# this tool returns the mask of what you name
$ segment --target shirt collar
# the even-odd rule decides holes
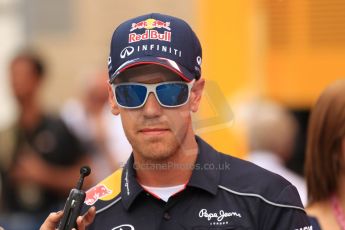
[[[190,180],[186,186],[196,187],[204,190],[214,195],[217,193],[220,176],[221,165],[220,158],[220,154],[208,144],[200,138],[201,137],[196,136],[196,140],[198,144],[198,154],[195,166]]]
[[[122,173],[121,192],[121,198],[125,208],[128,210],[131,205],[139,194],[143,191],[143,189],[139,183],[137,182],[135,169],[134,168],[134,158],[132,153],[126,164]]]
[[[200,138],[201,137],[196,136],[196,140],[198,145],[198,154],[194,170],[193,169],[192,175],[188,183],[187,182],[187,187],[194,187],[202,189],[214,195],[217,193],[220,176],[220,155],[209,145]],[[121,192],[121,196],[124,207],[128,210],[129,208],[137,197],[143,190],[143,189],[136,179],[136,173],[134,167],[134,158],[132,154],[126,164],[122,173]]]

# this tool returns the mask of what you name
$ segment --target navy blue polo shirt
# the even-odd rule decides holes
[[[280,229],[289,230],[307,230],[311,229],[309,221],[301,203],[297,190],[293,185],[279,175],[272,173],[249,162],[227,155],[218,152],[198,137],[196,137],[199,149],[196,163],[191,177],[184,190],[174,195],[166,202],[146,192],[136,180],[136,174],[133,166],[134,160],[132,155],[123,169],[115,173],[88,191],[84,209],[95,204],[97,211],[95,221],[88,229],[97,230],[101,229],[122,230],[196,230],[215,229],[220,230],[231,229],[242,230],[246,229],[275,230]]]

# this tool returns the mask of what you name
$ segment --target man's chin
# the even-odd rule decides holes
[[[139,139],[134,146],[138,147],[137,151],[140,156],[144,159],[151,161],[164,161],[168,159],[176,152],[177,148],[176,144],[174,140],[170,139],[171,137],[165,135],[165,136],[150,137],[144,138]]]
[[[153,149],[149,148],[151,149],[146,149],[143,151],[142,152],[142,156],[143,156],[145,160],[155,162],[164,162],[171,158],[172,153],[165,148],[165,150],[156,148]]]

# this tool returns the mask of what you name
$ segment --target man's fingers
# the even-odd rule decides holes
[[[62,217],[63,213],[64,212],[61,211],[57,212],[53,212],[49,214],[49,215],[40,228],[40,230],[55,230],[56,227],[58,223]]]
[[[89,226],[93,221],[95,217],[96,213],[96,209],[93,205],[87,212],[84,216],[79,216],[77,219],[78,230],[85,230],[85,227]]]
[[[93,205],[84,216],[84,221],[85,219],[86,226],[90,225],[93,221],[95,217],[96,213],[96,209]]]

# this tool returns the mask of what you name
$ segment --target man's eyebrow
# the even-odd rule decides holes
[[[128,81],[132,78],[126,73],[121,73],[115,78],[114,83],[115,84],[127,82],[130,82]]]

